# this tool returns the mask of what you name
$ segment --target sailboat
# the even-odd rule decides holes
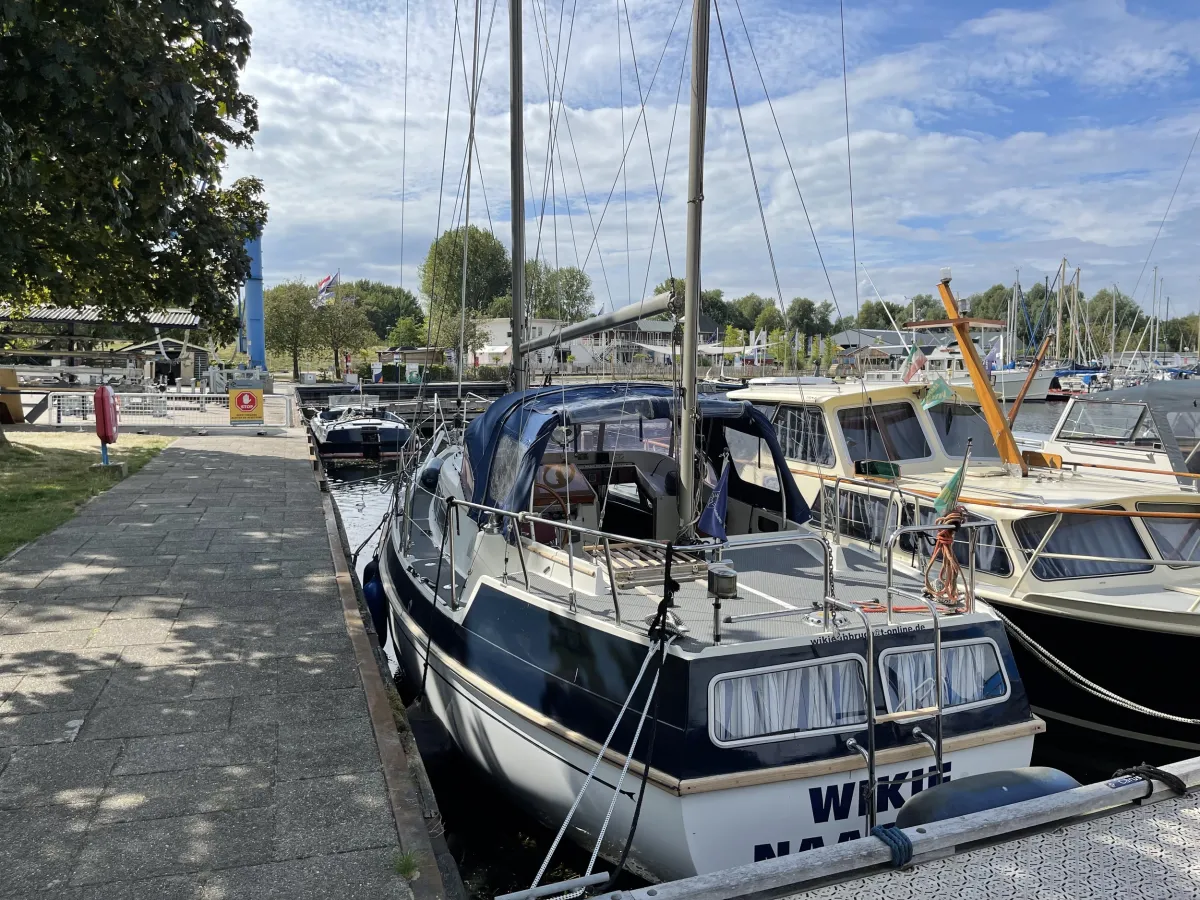
[[[806,524],[812,514],[798,491],[770,418],[750,403],[696,390],[704,143],[710,3],[698,2],[694,11],[682,388],[633,382],[526,387],[522,356],[537,344],[523,339],[523,221],[513,215],[513,389],[464,428],[452,424],[437,431],[418,464],[399,479],[375,561],[406,683],[420,693],[467,758],[563,836],[649,879],[679,878],[861,837],[894,818],[906,800],[949,779],[1025,766],[1044,723],[1031,712],[1002,624],[986,604],[975,602],[969,582],[939,602],[922,597],[916,579],[891,576],[872,553],[849,549],[836,575],[830,542]],[[512,209],[523,210],[520,4],[510,3]],[[627,313],[648,315],[670,300],[659,297]],[[585,885],[608,880],[588,867]]]

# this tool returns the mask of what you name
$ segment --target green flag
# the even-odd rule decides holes
[[[952,387],[941,375],[937,375],[929,387],[923,402],[923,408],[927,410],[942,403],[954,398],[954,393]]]
[[[944,516],[958,505],[960,495],[965,477],[966,469],[971,451],[972,439],[968,438],[966,448],[962,462],[957,470],[947,482],[935,500],[934,509],[937,517]]]

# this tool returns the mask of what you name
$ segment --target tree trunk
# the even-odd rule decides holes
[[[298,384],[300,380],[299,361],[299,348],[293,348],[292,351],[293,373],[293,381]]]
[[[0,423],[0,447],[7,446],[9,443],[4,431],[3,425],[4,424]]]
[[[341,359],[340,348],[336,346],[332,347],[333,352],[335,379],[336,381],[340,381],[342,376],[341,367]]]

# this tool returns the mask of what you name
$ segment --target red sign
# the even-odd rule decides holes
[[[238,408],[244,412],[253,412],[257,407],[258,403],[258,399],[255,392],[246,390],[237,392],[235,401]]]

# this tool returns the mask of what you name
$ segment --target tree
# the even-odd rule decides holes
[[[747,330],[753,327],[756,320],[764,307],[768,305],[766,300],[755,293],[751,293],[730,302],[730,322],[740,329]]]
[[[228,146],[248,147],[258,126],[256,101],[239,89],[239,76],[250,54],[250,27],[232,0],[181,0],[168,4],[115,0],[99,3],[44,5],[19,0],[6,4],[0,34],[0,252],[0,298],[19,310],[31,304],[51,301],[60,306],[96,305],[116,320],[171,306],[190,308],[218,338],[230,338],[237,328],[236,296],[250,269],[244,241],[260,232],[267,213],[258,179],[241,179],[227,189],[220,186]]]
[[[802,297],[797,297],[792,300],[787,309],[786,320],[788,328],[809,335],[819,333],[815,327],[816,319],[816,306],[812,300]]]
[[[775,305],[771,304],[761,309],[754,321],[754,327],[756,331],[783,329],[785,326],[784,318]]]
[[[391,347],[418,347],[424,344],[426,333],[422,323],[411,317],[405,317],[398,320],[388,334],[386,340]]]
[[[341,366],[343,353],[360,351],[371,344],[376,338],[365,313],[350,300],[334,299],[318,309],[314,321],[314,331],[319,346],[330,350],[333,354],[335,378],[340,379],[342,372]]]
[[[493,299],[489,305],[482,311],[482,318],[500,318],[511,319],[512,315],[512,300],[511,291]]]
[[[526,291],[535,317],[558,319],[573,323],[590,317],[594,313],[595,303],[590,277],[577,267],[552,268],[547,264],[535,259],[527,261],[525,271]]]
[[[897,326],[903,321],[907,321],[908,309],[905,305],[883,301],[866,301],[861,304],[859,314],[857,318],[857,327],[864,329],[877,329],[890,330],[894,329],[893,320]]]
[[[720,328],[728,324],[730,320],[730,314],[728,305],[723,298],[723,291],[717,288],[707,289],[701,288],[700,303],[702,313],[707,316]],[[686,279],[674,277],[669,277],[655,286],[651,294],[653,296],[671,291],[675,292],[681,304],[685,295]],[[667,318],[666,313],[655,317],[660,318]]]
[[[289,354],[291,358],[293,379],[298,381],[300,376],[299,361],[303,351],[313,346],[316,336],[314,332],[314,322],[316,314],[313,304],[316,294],[315,288],[300,281],[289,281],[264,291],[265,335],[266,348],[273,352]]]
[[[769,355],[778,363],[782,363],[786,366],[789,355],[787,344],[787,334],[784,328],[778,327],[770,330],[767,343]]]
[[[464,228],[446,230],[431,246],[429,253],[420,268],[420,284],[432,323],[435,346],[457,346],[462,308],[463,246]],[[471,224],[469,230],[467,272],[466,307],[469,314],[479,313],[488,308],[493,300],[511,289],[512,270],[507,250],[491,233]]]
[[[407,317],[419,322],[424,322],[424,314],[415,297],[406,289],[381,282],[362,279],[342,283],[337,290],[338,297],[353,297],[368,319],[376,335],[381,339],[385,339],[391,330],[401,318]]]

